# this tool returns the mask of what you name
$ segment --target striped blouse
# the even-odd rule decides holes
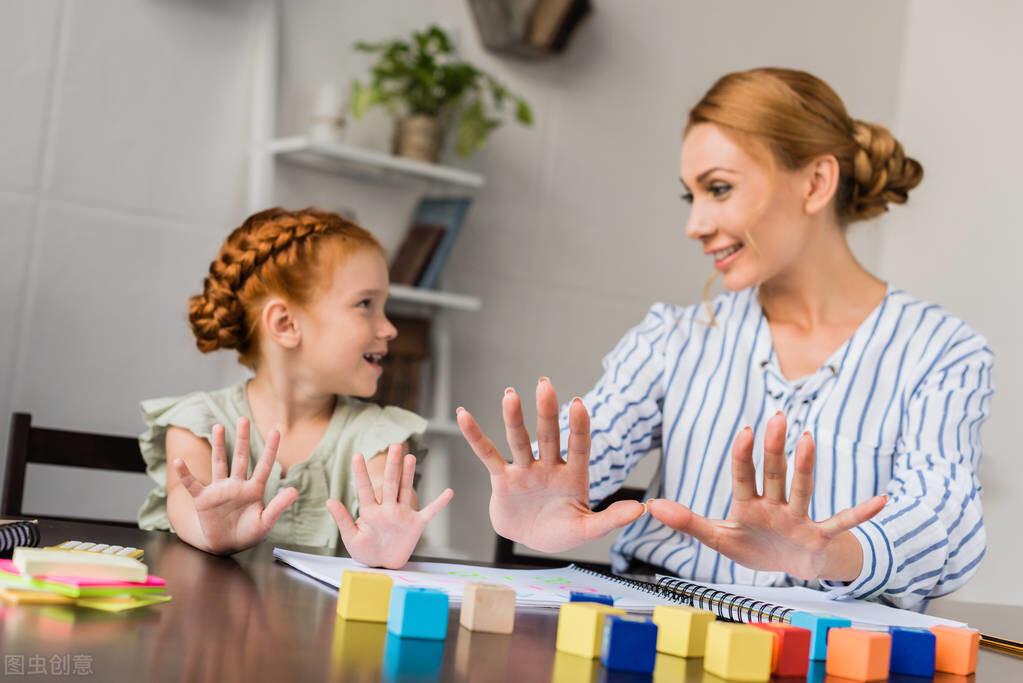
[[[756,289],[725,293],[711,302],[717,323],[711,327],[705,305],[654,305],[640,325],[629,331],[603,361],[604,375],[583,400],[591,413],[593,441],[589,468],[591,506],[616,491],[641,457],[660,451],[662,460],[649,495],[676,500],[708,518],[726,518],[731,502],[730,456],[733,439],[747,423],[755,430],[754,462],[761,472],[766,421],[780,409],[790,425],[786,451],[790,460],[799,435],[809,429],[817,444],[815,488],[810,507],[812,519],[822,520],[875,494],[888,493],[889,503],[875,518],[852,530],[863,548],[862,573],[852,582],[804,582],[781,572],[752,571],[646,515],[624,529],[611,550],[614,569],[622,571],[633,557],[677,575],[710,582],[768,585],[805,585],[829,590],[831,597],[877,597],[901,607],[920,607],[925,600],[950,593],[970,579],[986,551],[978,472],[981,456],[980,428],[990,411],[992,354],[982,337],[944,310],[889,287],[883,301],[815,374],[789,381],[782,375]],[[567,404],[561,411],[562,445],[567,449]]]

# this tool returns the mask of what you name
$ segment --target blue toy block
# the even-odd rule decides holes
[[[827,633],[832,628],[852,627],[852,623],[849,619],[823,614],[817,614],[798,611],[792,613],[790,624],[811,630],[810,659],[822,661],[827,659]]]
[[[601,657],[602,664],[609,670],[624,671],[651,674],[655,667],[658,626],[647,618],[608,615],[605,619]]]
[[[445,645],[444,641],[407,638],[402,638],[389,633],[386,638],[383,661],[383,679],[389,681],[409,680],[422,681],[435,681],[440,680]],[[344,679],[355,672],[344,671]],[[380,666],[379,655],[375,665]]]
[[[608,595],[574,591],[570,591],[570,602],[593,602],[614,606],[614,598]]]
[[[392,588],[387,626],[389,632],[403,638],[412,638],[442,640],[446,638],[448,619],[448,609],[449,601],[446,593],[433,589],[402,586]]]
[[[935,669],[936,639],[934,634],[928,630],[908,628],[893,628],[889,630],[892,638],[891,645],[890,673],[931,678]]]

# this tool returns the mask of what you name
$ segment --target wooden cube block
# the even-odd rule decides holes
[[[656,606],[653,613],[653,620],[658,626],[657,651],[671,655],[687,658],[703,657],[705,649],[707,625],[715,621],[715,615],[709,611],[686,606]]]
[[[466,583],[460,615],[460,624],[472,631],[506,634],[513,633],[515,614],[515,591],[507,587],[493,584],[479,583]]]
[[[931,678],[934,672],[935,663],[936,637],[932,632],[922,629],[908,628],[891,628],[889,631],[892,637],[890,667],[890,673]]]
[[[595,602],[605,604],[610,606],[614,606],[614,598],[611,596],[602,594],[576,591],[570,591],[570,602]]]
[[[774,638],[772,654],[772,673],[779,677],[805,677],[808,671],[811,633],[808,629],[787,624],[772,622],[750,624],[755,627],[760,628],[773,634]]]
[[[790,625],[805,628],[811,631],[810,660],[824,661],[827,656],[828,633],[830,629],[835,628],[851,627],[851,620],[835,616],[797,611],[790,617]]]
[[[556,646],[556,650],[592,659],[600,656],[603,634],[604,618],[608,615],[626,615],[625,611],[599,603],[585,602],[570,602],[561,605],[559,613]]]
[[[766,631],[748,625],[714,621],[708,625],[703,670],[727,680],[754,682],[765,682],[770,679],[774,635]]]
[[[601,662],[608,670],[634,672],[648,674],[653,673],[656,659],[656,648],[658,628],[649,618],[613,615],[605,617],[601,653]]]
[[[392,591],[387,626],[389,632],[402,638],[441,640],[446,639],[449,601],[446,593],[434,589],[403,586],[397,586]]]
[[[891,636],[888,632],[870,631],[851,628],[832,628],[828,635],[826,666],[826,675],[860,681],[887,680],[891,653]]]
[[[343,619],[385,623],[388,619],[389,605],[393,582],[390,577],[380,573],[345,571],[342,575],[337,612]]]
[[[930,631],[936,636],[935,667],[937,671],[966,676],[975,672],[980,636],[980,632],[975,629],[944,626],[931,626]]]

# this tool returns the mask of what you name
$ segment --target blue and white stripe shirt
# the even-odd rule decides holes
[[[716,324],[710,325],[706,305],[654,305],[640,325],[630,330],[603,361],[604,375],[583,400],[591,414],[590,505],[615,492],[641,457],[661,451],[662,461],[649,495],[674,500],[709,518],[726,518],[732,499],[730,464],[732,441],[747,423],[755,430],[754,462],[761,474],[766,421],[780,409],[788,420],[789,484],[795,441],[808,429],[817,443],[815,490],[810,507],[811,517],[819,521],[874,495],[887,493],[890,501],[875,518],[852,530],[863,548],[862,573],[852,582],[805,582],[785,574],[750,570],[646,515],[626,528],[611,548],[614,569],[625,570],[631,557],[661,567],[676,575],[711,582],[769,585],[799,584],[828,589],[832,597],[878,598],[901,607],[919,607],[924,600],[950,593],[969,580],[984,555],[986,542],[977,474],[981,457],[980,428],[990,411],[992,354],[984,338],[941,309],[890,287],[883,301],[815,374],[791,381],[782,376],[756,288],[721,295],[711,302]],[[568,405],[561,409],[562,445],[567,449]]]

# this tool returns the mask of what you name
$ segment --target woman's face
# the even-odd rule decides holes
[[[760,284],[798,264],[801,253],[809,237],[812,225],[804,209],[805,174],[786,170],[768,163],[770,153],[765,147],[761,154],[764,160],[752,155],[715,124],[701,123],[691,128],[682,143],[680,176],[685,190],[684,198],[693,206],[686,229],[687,236],[701,242],[704,253],[713,259],[714,267],[722,273],[725,288],[736,291]]]

